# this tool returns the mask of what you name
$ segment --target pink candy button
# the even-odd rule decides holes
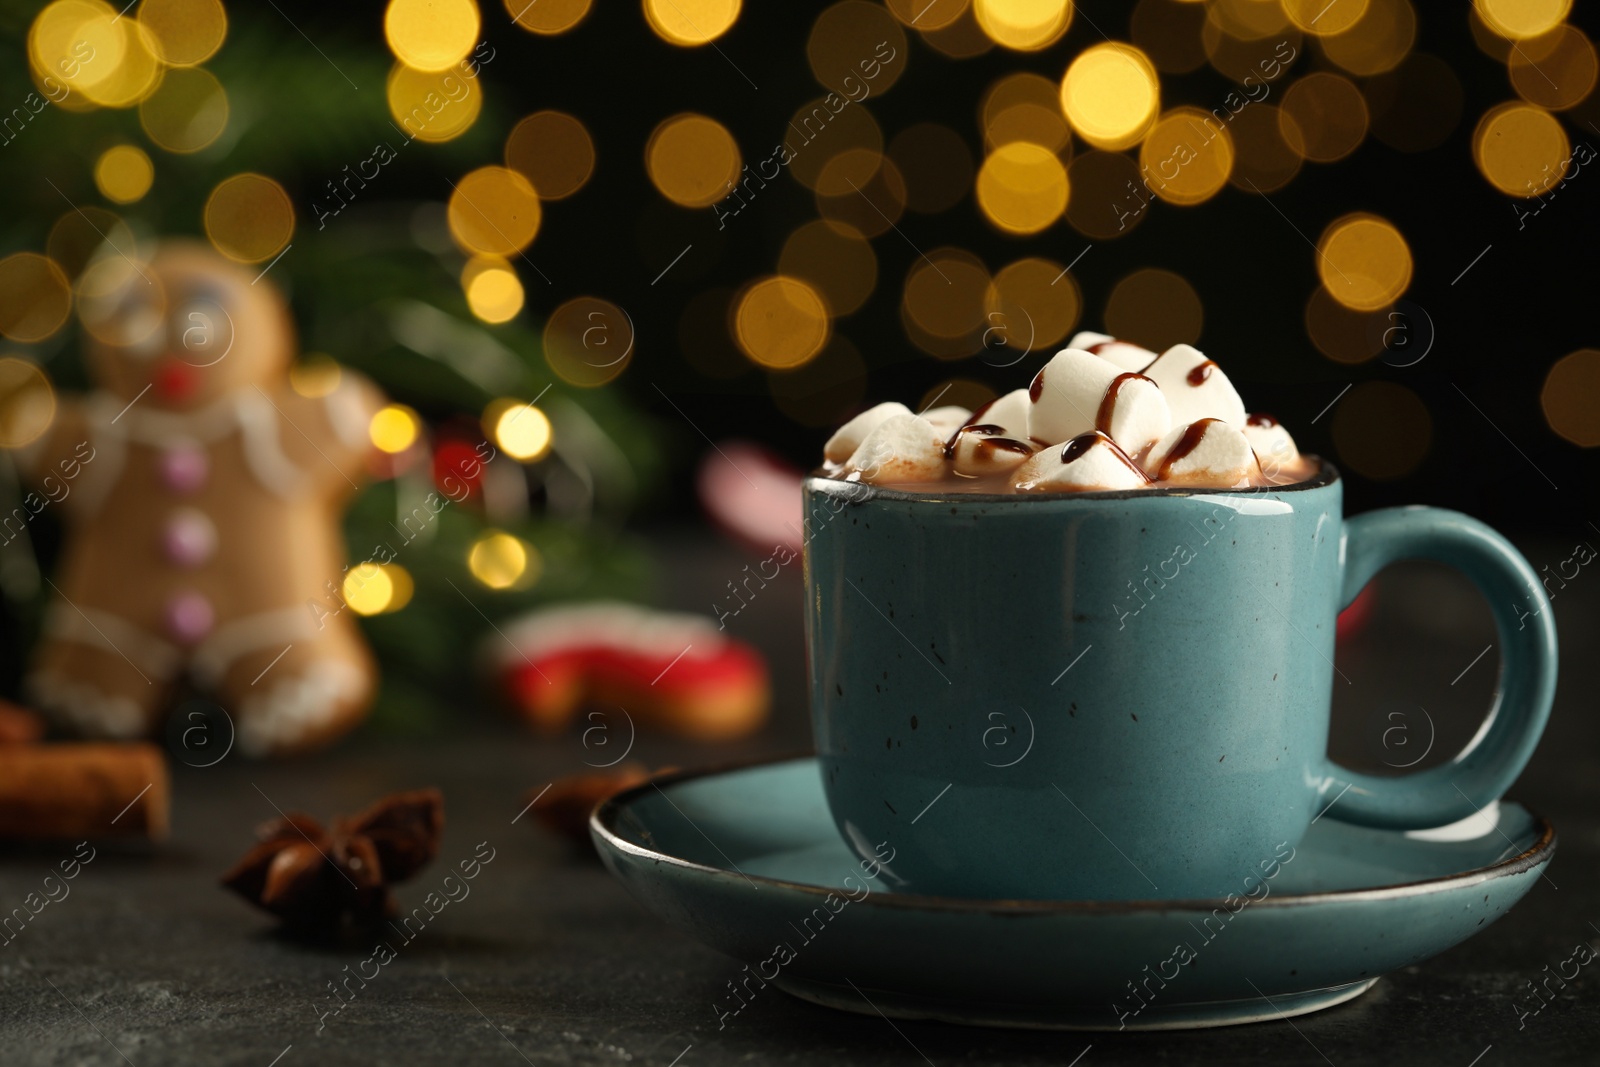
[[[194,508],[180,508],[170,516],[163,532],[163,549],[168,559],[178,566],[191,569],[201,566],[214,556],[217,546],[217,530],[208,516]]]
[[[181,494],[191,494],[204,487],[209,475],[209,461],[205,452],[195,445],[178,445],[167,449],[161,456],[159,466],[162,484],[171,491]]]
[[[176,594],[169,599],[166,606],[166,621],[169,634],[181,644],[191,645],[204,638],[213,628],[215,621],[215,612],[209,600],[199,592],[187,591]]]

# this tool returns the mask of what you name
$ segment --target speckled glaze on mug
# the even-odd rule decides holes
[[[1501,795],[1525,765],[1547,720],[1555,682],[1556,642],[1549,604],[1532,568],[1504,538],[1466,515],[1429,508],[1392,509],[1343,520],[1338,472],[1325,463],[1317,477],[1295,485],[1253,490],[1165,490],[1052,495],[915,494],[812,476],[805,482],[808,669],[814,734],[826,798],[841,835],[865,859],[887,842],[896,857],[887,875],[906,891],[995,899],[1170,899],[1242,895],[1320,816],[1379,827],[1420,828],[1454,822]],[[1503,666],[1494,709],[1472,744],[1449,763],[1399,778],[1368,777],[1331,763],[1326,753],[1332,692],[1335,616],[1383,565],[1404,558],[1429,558],[1460,568],[1486,595],[1497,622]]]

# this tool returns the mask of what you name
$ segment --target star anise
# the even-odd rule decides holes
[[[387,795],[353,818],[336,818],[329,829],[308,815],[293,813],[259,827],[260,841],[222,879],[222,884],[279,918],[288,928],[307,933],[333,933],[346,923],[363,926],[395,913],[389,887],[412,876],[435,857],[443,824],[442,793],[433,788]]]

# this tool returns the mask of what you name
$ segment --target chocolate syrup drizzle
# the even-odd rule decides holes
[[[1195,387],[1199,387],[1211,376],[1217,365],[1214,361],[1206,360],[1190,370],[1186,377],[1189,384]]]
[[[1070,463],[1085,454],[1093,447],[1101,443],[1110,448],[1113,456],[1138,475],[1142,481],[1148,483],[1152,480],[1110,436],[1102,431],[1095,430],[1077,436],[1063,446],[1060,457],[1063,464]]]
[[[1174,463],[1190,454],[1199,444],[1203,438],[1209,425],[1222,421],[1215,418],[1204,418],[1191,423],[1181,437],[1163,459],[1159,468],[1155,473],[1155,481],[1164,481],[1169,477],[1170,469]]]
[[[1137,372],[1127,372],[1118,375],[1109,384],[1103,396],[1097,412],[1095,427],[1097,431],[1110,437],[1111,431],[1111,423],[1114,413],[1115,406],[1120,390],[1131,380],[1143,380],[1155,385],[1152,380]]]

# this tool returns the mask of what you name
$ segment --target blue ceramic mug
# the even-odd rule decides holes
[[[1243,894],[1284,859],[1316,817],[1397,829],[1437,826],[1463,818],[1501,795],[1523,769],[1548,719],[1556,677],[1557,641],[1543,588],[1525,559],[1499,534],[1463,514],[1417,506],[1342,519],[1342,482],[1326,463],[1314,479],[1293,485],[1249,490],[1164,490],[1028,496],[905,492],[811,476],[804,485],[808,663],[814,736],[828,801],[838,829],[865,859],[894,853],[886,876],[910,892],[989,898],[1172,899]],[[1385,564],[1409,557],[1436,560],[1461,569],[1487,597],[1496,620],[1503,663],[1496,705],[1472,743],[1449,763],[1401,777],[1374,777],[1344,769],[1326,756],[1331,698],[1336,615]]]

